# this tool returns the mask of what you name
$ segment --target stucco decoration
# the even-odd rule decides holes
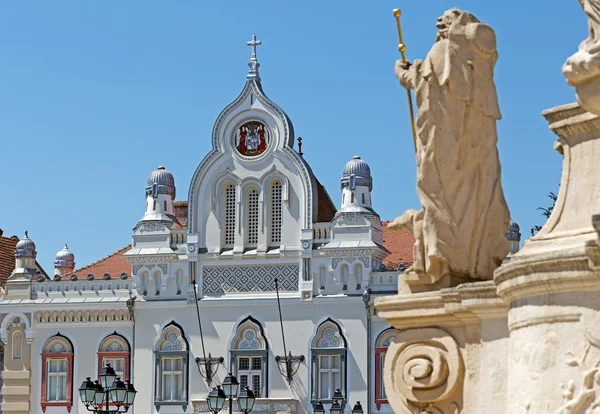
[[[320,325],[311,343],[311,348],[315,349],[318,348],[346,348],[346,342],[344,337],[338,324],[331,320],[327,320]]]
[[[59,334],[59,335],[54,336],[47,341],[43,348],[43,353],[48,354],[69,353],[73,353],[73,349],[71,344],[69,340]]]
[[[249,318],[239,324],[234,337],[231,342],[231,350],[266,350],[267,346],[266,341],[263,335],[261,326],[256,322],[250,318]]]
[[[113,334],[106,337],[101,343],[99,347],[99,352],[130,352],[130,347],[126,340],[121,336],[117,334]]]
[[[423,413],[434,413],[451,414],[458,413],[461,405],[461,395],[464,373],[462,358],[456,342],[447,332],[437,328],[425,328],[423,329],[410,329],[399,332],[389,346],[385,360],[384,375],[385,387],[389,402],[396,413],[416,414]]]
[[[576,88],[577,99],[583,108],[590,112],[600,115],[600,0],[578,0],[588,18],[589,35],[579,46],[578,50],[575,54],[568,58],[563,66],[563,73],[567,79],[568,83]]]
[[[298,290],[299,276],[299,267],[296,263],[287,265],[269,265],[247,266],[204,266],[203,271],[202,286],[204,295],[220,295],[228,293],[261,292],[271,292],[275,291],[275,277],[279,282],[279,290],[283,292],[295,292]]]
[[[389,328],[382,332],[381,332],[377,338],[375,346],[377,348],[385,348],[389,347],[389,346],[395,337],[399,332],[398,330],[393,328]]]
[[[176,325],[171,324],[164,328],[160,338],[156,345],[156,351],[168,352],[171,351],[187,351],[187,343],[183,336],[182,332]]]
[[[409,210],[389,225],[391,229],[407,228],[415,234],[414,262],[408,272],[408,277],[426,284],[434,283],[446,276],[453,276],[478,279],[490,279],[509,251],[509,243],[506,237],[510,216],[501,185],[501,170],[498,156],[496,122],[501,118],[493,75],[497,57],[495,32],[470,13],[455,9],[446,12],[438,21],[439,31],[436,42],[424,61],[416,61],[409,68],[399,60],[396,64],[396,74],[404,88],[415,88],[418,111],[416,123],[418,132],[417,147],[417,190],[422,206],[421,211]]]

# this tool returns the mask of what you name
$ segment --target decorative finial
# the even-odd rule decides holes
[[[28,238],[28,232],[29,231],[25,230],[25,234],[24,238]]]
[[[249,70],[247,77],[248,80],[253,79],[260,82],[260,77],[258,73],[258,69],[260,65],[257,60],[256,53],[256,46],[263,44],[260,40],[256,40],[256,36],[254,33],[252,36],[252,40],[247,42],[247,45],[252,47],[252,52],[250,60],[248,64]]]
[[[68,250],[68,247],[66,243],[64,245],[64,249]]]
[[[298,153],[301,157],[303,155],[302,148],[302,138],[300,137],[299,136],[297,140],[298,142]]]

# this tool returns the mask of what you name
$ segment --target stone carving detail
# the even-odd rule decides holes
[[[263,350],[267,349],[267,344],[262,332],[262,328],[255,322],[249,318],[240,324],[236,330],[236,333],[231,343],[231,349],[238,350]]]
[[[302,301],[311,301],[313,297],[312,292],[313,291],[302,291],[301,298]]]
[[[600,352],[600,313],[596,312],[590,315],[585,315],[582,319],[585,337],[587,341],[582,356],[579,358],[575,356],[573,352],[566,352],[566,365],[570,367],[578,368],[582,378],[579,380],[570,379],[566,384],[561,384],[562,392],[564,403],[556,412],[556,414],[595,414],[600,412]]]
[[[452,8],[437,20],[439,30],[436,42],[423,62],[417,60],[410,68],[400,60],[396,64],[396,74],[403,86],[415,89],[418,112],[416,123],[418,131],[417,148],[417,188],[422,206],[421,211],[409,210],[390,224],[389,229],[410,229],[415,236],[414,262],[407,273],[412,280],[432,285],[447,275],[487,280],[492,278],[494,270],[500,265],[510,250],[508,241],[505,236],[509,225],[509,212],[502,189],[497,144],[496,122],[501,118],[493,75],[497,57],[495,32],[491,28],[469,13]]]
[[[204,295],[221,295],[227,293],[262,292],[275,292],[275,284],[274,279],[277,278],[279,282],[279,290],[285,292],[295,292],[298,290],[299,276],[299,267],[296,263],[287,265],[270,265],[248,266],[205,266],[203,269],[203,278],[202,283]]]
[[[125,339],[119,335],[113,334],[105,338],[101,343],[99,347],[99,352],[130,352],[130,348],[129,345]]]
[[[589,37],[579,44],[578,50],[575,54],[568,58],[563,66],[563,73],[570,85],[576,87],[578,101],[585,110],[596,114],[600,114],[600,99],[599,95],[600,89],[600,0],[578,0],[588,18]]]
[[[359,257],[358,260],[360,260],[363,264],[366,269],[370,268],[369,267],[370,259],[369,257]]]
[[[390,345],[386,354],[384,371],[386,392],[390,403],[395,412],[408,414],[421,413],[458,413],[462,400],[463,366],[462,358],[455,340],[446,332],[437,328],[427,328],[423,329],[411,329],[399,332]]]
[[[167,274],[167,264],[158,264],[158,267],[161,269],[163,274]]]
[[[138,272],[143,266],[141,265],[134,265],[133,268],[133,273],[135,276]]]
[[[335,258],[333,259],[332,260],[332,267],[333,269],[337,269],[337,267],[339,264],[343,259],[339,258]]]
[[[181,330],[177,326],[170,324],[164,328],[160,338],[156,346],[156,350],[161,352],[182,351],[187,351],[187,341],[183,337]]]

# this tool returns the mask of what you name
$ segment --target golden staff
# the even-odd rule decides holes
[[[406,58],[406,47],[403,41],[403,39],[400,21],[401,11],[398,9],[394,9],[393,14],[396,19],[399,42],[398,49],[402,56],[402,63],[408,63],[408,60]],[[413,107],[412,100],[412,96],[409,88],[406,88],[407,92],[409,110],[412,130],[414,147],[417,153],[417,137],[415,124]]]

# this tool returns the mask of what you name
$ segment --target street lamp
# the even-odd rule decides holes
[[[353,408],[352,410],[352,414],[364,414],[364,411],[360,402],[358,400],[357,402]]]
[[[323,405],[321,401],[318,401],[314,409],[314,414],[325,414],[325,410]]]
[[[87,410],[99,414],[118,414],[127,412],[129,408],[133,403],[137,392],[131,383],[128,381],[123,382],[116,374],[113,368],[108,363],[101,371],[100,376],[100,381],[92,382],[88,376],[79,389],[80,397]],[[114,406],[112,409],[110,406],[111,401]],[[104,402],[105,408],[101,408]]]
[[[210,392],[207,398],[209,410],[215,414],[216,414],[222,410],[226,399],[229,400],[229,414],[232,414],[232,409],[233,399],[237,396],[238,407],[242,413],[247,414],[252,411],[255,401],[254,393],[246,386],[238,395],[239,383],[236,377],[229,373],[222,383],[222,388],[219,385]]]

